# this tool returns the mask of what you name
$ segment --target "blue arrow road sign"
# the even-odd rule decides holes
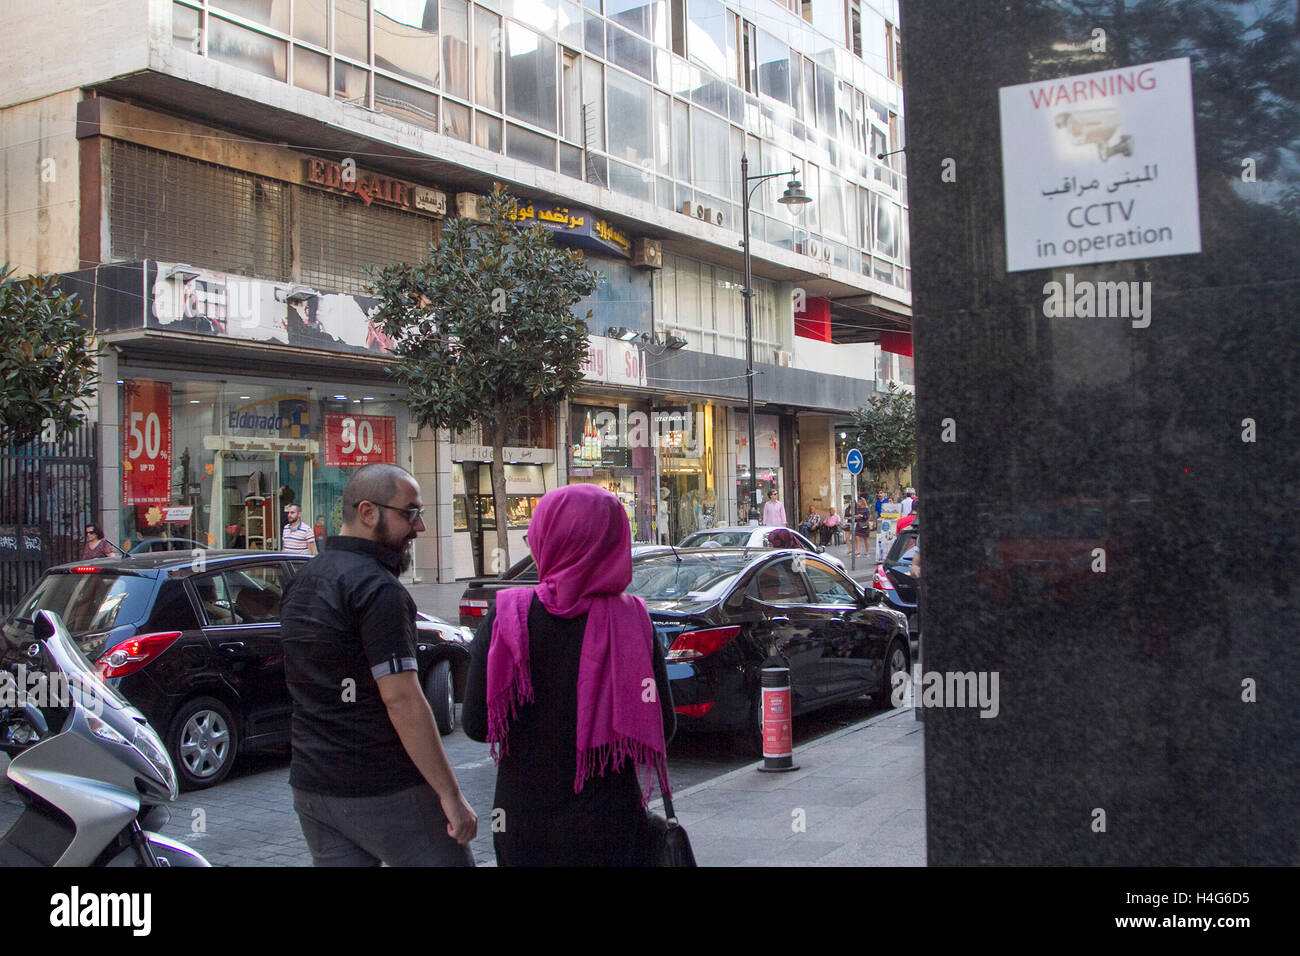
[[[855,476],[861,473],[863,466],[863,460],[862,453],[856,449],[851,449],[846,458],[847,467],[851,474]]]

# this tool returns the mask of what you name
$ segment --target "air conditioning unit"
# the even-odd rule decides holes
[[[470,192],[457,193],[455,198],[457,214],[458,216],[476,221],[482,221],[484,217],[480,209],[480,195]]]
[[[637,239],[633,241],[631,252],[631,262],[632,266],[655,269],[659,269],[663,267],[662,256],[662,248],[659,240],[651,239]]]

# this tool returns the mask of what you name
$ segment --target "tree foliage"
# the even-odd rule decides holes
[[[854,440],[863,456],[865,466],[878,476],[893,473],[897,485],[897,473],[916,464],[916,416],[914,396],[890,382],[888,394],[874,396],[854,413],[853,424],[855,431]]]
[[[81,323],[81,311],[76,297],[66,295],[57,285],[53,276],[13,277],[15,271],[6,263],[0,270],[0,443],[22,444],[35,439],[51,421],[57,434],[73,429],[85,421],[84,402],[93,396],[98,379],[96,361],[98,349]]]
[[[588,348],[586,317],[576,316],[572,307],[594,291],[597,279],[578,252],[554,247],[550,233],[535,222],[526,229],[516,224],[518,204],[498,183],[483,204],[483,222],[462,218],[448,220],[423,262],[397,264],[371,272],[371,291],[381,299],[375,320],[396,342],[396,361],[389,369],[398,383],[408,388],[411,413],[421,426],[461,430],[478,423],[494,447],[493,482],[498,518],[505,516],[503,449],[507,424],[539,408],[554,409],[582,379],[581,364]],[[508,562],[505,520],[498,520],[498,545]]]

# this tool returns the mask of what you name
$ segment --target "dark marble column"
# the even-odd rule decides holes
[[[916,338],[920,496],[924,506],[922,624],[926,672],[998,672],[996,717],[971,707],[937,707],[925,713],[929,861],[933,864],[1300,864],[1300,609],[1297,513],[1300,494],[1300,19],[1296,2],[905,1],[902,10]],[[1201,253],[1007,273],[999,87],[1183,57],[1191,58]],[[1078,281],[1150,282],[1150,325],[1140,329],[1128,318],[1047,317],[1044,285],[1068,272]]]

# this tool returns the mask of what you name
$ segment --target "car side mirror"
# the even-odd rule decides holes
[[[861,602],[864,607],[870,607],[879,604],[883,597],[882,592],[870,587],[864,587],[861,592]]]

